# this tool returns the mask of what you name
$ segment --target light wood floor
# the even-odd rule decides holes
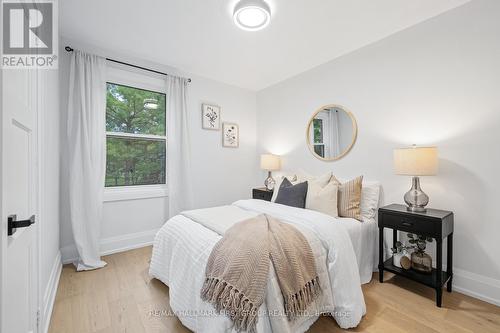
[[[77,273],[71,265],[64,265],[58,289],[49,332],[53,333],[120,332],[138,333],[143,332],[189,332],[176,317],[163,315],[170,310],[168,286],[148,276],[148,271],[151,247],[147,247],[135,250],[103,257],[108,264],[104,269]],[[390,274],[385,275],[387,282],[380,284],[376,273],[372,282],[363,286],[363,290],[367,307],[367,314],[357,328],[349,331],[358,332],[451,332],[455,333],[470,332],[500,332],[500,308],[455,292],[451,294],[444,292],[442,309],[435,306],[433,290]],[[321,317],[308,332],[343,332],[331,317]]]

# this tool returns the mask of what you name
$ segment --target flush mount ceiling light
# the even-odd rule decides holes
[[[155,99],[145,99],[144,102],[144,108],[148,110],[154,110],[158,109],[158,101]]]
[[[261,0],[242,0],[237,3],[234,9],[233,16],[234,21],[236,25],[240,28],[244,30],[251,31],[255,31],[260,30],[264,28],[269,24],[271,17],[270,7],[265,1]]]

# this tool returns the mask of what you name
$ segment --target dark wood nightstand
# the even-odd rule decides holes
[[[267,201],[271,201],[271,199],[273,194],[273,190],[268,190],[267,188],[263,187],[261,188],[254,188],[252,191],[253,199],[258,199]]]
[[[400,275],[433,288],[436,290],[436,305],[441,308],[442,296],[442,286],[447,283],[447,292],[452,292],[453,262],[453,239],[454,217],[453,212],[433,209],[427,209],[426,213],[411,212],[407,210],[405,205],[394,204],[379,208],[378,215],[379,237],[379,281],[383,283],[383,271],[386,270],[395,274]],[[436,240],[436,269],[433,268],[431,274],[425,274],[411,270],[407,270],[394,266],[392,262],[392,257],[384,262],[383,244],[384,228],[389,228],[393,229],[393,248],[397,239],[397,230],[431,237]],[[444,238],[447,238],[447,272],[442,272],[442,247]]]

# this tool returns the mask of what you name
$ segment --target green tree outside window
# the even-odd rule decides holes
[[[162,184],[166,183],[166,106],[165,94],[112,83],[107,83],[106,115],[107,153],[106,178],[105,187]]]

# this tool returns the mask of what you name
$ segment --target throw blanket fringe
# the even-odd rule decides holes
[[[319,282],[319,276],[310,281],[297,293],[284,296],[284,303],[286,313],[289,320],[292,320],[296,317],[300,315],[307,309],[308,305],[314,301],[321,293],[321,288]]]
[[[244,331],[255,332],[258,315],[258,310],[263,302],[269,273],[269,266],[274,267],[283,297],[285,314],[290,321],[305,312],[307,308],[322,293],[312,251],[306,239],[295,227],[264,215],[260,215],[236,224],[227,230],[223,237],[214,247],[209,258],[206,269],[206,277],[201,290],[201,299],[212,304],[218,313],[222,313],[230,317],[235,329],[239,332]]]
[[[217,278],[206,278],[201,293],[201,299],[214,305],[217,312],[220,313],[224,313],[229,316],[234,325],[235,329],[239,332],[247,330],[249,327],[249,332],[253,333],[255,330],[257,319],[258,309],[253,302],[242,293],[238,291],[235,287]]]

